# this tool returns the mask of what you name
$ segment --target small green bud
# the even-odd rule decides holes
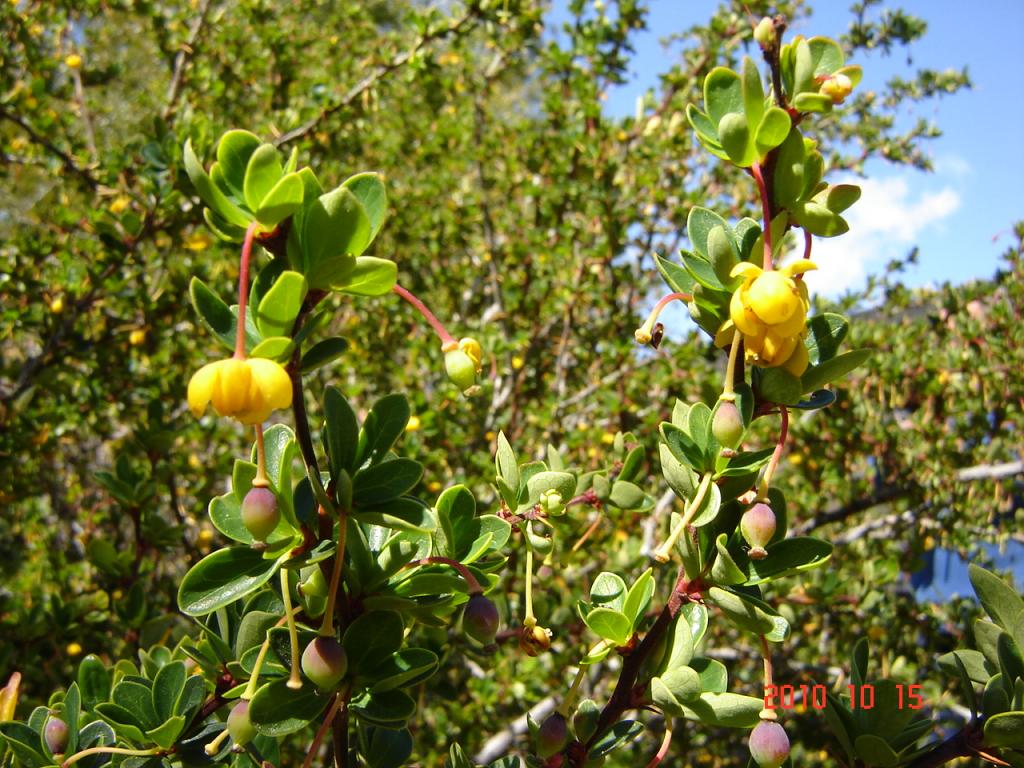
[[[445,365],[448,378],[468,397],[475,396],[481,389],[477,383],[477,365],[469,354],[461,348],[450,349],[445,354]]]
[[[231,738],[235,745],[243,746],[249,743],[257,734],[256,728],[251,722],[249,714],[249,701],[242,699],[235,704],[227,718],[227,727]]]
[[[755,27],[753,35],[756,42],[760,45],[762,49],[768,50],[773,48],[777,43],[777,35],[774,22],[771,17],[764,17]]]
[[[482,594],[474,594],[469,599],[465,607],[463,615],[463,630],[468,637],[483,645],[488,645],[494,642],[499,625],[500,619],[498,611],[493,602]]]
[[[540,726],[537,736],[537,755],[545,759],[562,751],[568,743],[570,735],[566,719],[560,712],[554,712]]]
[[[755,560],[764,559],[767,555],[766,546],[776,532],[776,516],[769,505],[759,501],[745,512],[740,521],[740,533],[751,548],[748,553],[749,557]]]
[[[548,516],[558,516],[564,514],[565,508],[561,494],[554,489],[550,489],[541,494],[539,502],[541,507]]]
[[[776,722],[762,721],[752,731],[749,740],[749,747],[752,758],[761,768],[779,768],[788,758],[790,750],[790,743],[784,728]]]
[[[280,519],[280,514],[276,497],[270,489],[265,487],[253,486],[243,499],[241,507],[241,516],[243,524],[256,542],[264,542],[277,526]]]
[[[62,720],[56,717],[52,716],[47,721],[44,730],[44,738],[47,747],[53,755],[62,755],[65,751],[67,747],[69,739],[69,730],[67,724]]]
[[[347,672],[347,656],[343,647],[335,638],[319,636],[311,641],[302,654],[301,667],[304,674],[322,691],[328,692],[334,690]]]
[[[716,407],[712,422],[712,432],[715,438],[724,448],[735,449],[740,445],[744,432],[743,419],[735,402],[727,400],[720,400]]]
[[[578,739],[584,742],[588,741],[595,733],[600,717],[601,710],[592,699],[583,699],[579,703],[573,716],[573,728]]]

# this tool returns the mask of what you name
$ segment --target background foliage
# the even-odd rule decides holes
[[[327,187],[362,169],[387,176],[392,213],[372,252],[398,261],[400,280],[489,351],[483,396],[465,402],[446,381],[435,339],[395,296],[379,298],[371,322],[338,298],[330,329],[351,339],[348,354],[321,374],[363,409],[389,390],[410,391],[416,418],[402,449],[426,464],[425,494],[465,478],[485,507],[496,499],[488,484],[495,434],[502,429],[521,452],[556,444],[576,466],[601,466],[616,430],[632,430],[656,462],[656,425],[683,388],[715,387],[707,343],[675,332],[657,353],[637,350],[632,334],[660,283],[650,253],[674,253],[685,241],[685,215],[694,203],[755,197],[698,151],[682,113],[713,64],[734,62],[752,47],[748,11],[805,15],[803,3],[727,3],[705,24],[679,33],[686,51],[631,119],[611,119],[601,110],[604,92],[623,78],[645,10],[641,2],[569,3],[572,21],[561,30],[545,29],[545,4],[529,0],[483,0],[432,7],[402,0],[340,3],[192,2],[11,3],[0,9],[0,150],[3,160],[0,194],[0,568],[0,679],[20,669],[27,703],[66,683],[83,652],[114,658],[181,631],[173,599],[180,574],[216,541],[203,510],[245,438],[231,426],[192,420],[184,404],[185,381],[213,346],[193,322],[186,291],[191,273],[222,289],[237,280],[233,246],[221,246],[201,224],[179,151],[189,136],[202,157],[224,130],[241,124],[339,174]],[[993,281],[912,293],[899,284],[899,264],[842,307],[860,313],[851,345],[878,349],[871,364],[849,378],[833,408],[794,425],[794,446],[780,480],[795,507],[798,533],[824,528],[842,543],[830,567],[795,584],[785,609],[807,639],[791,645],[777,681],[832,682],[855,640],[867,633],[887,675],[924,685],[928,706],[944,710],[946,682],[933,665],[935,655],[962,644],[972,603],[920,604],[906,580],[937,546],[975,554],[983,542],[1006,542],[1020,520],[1020,474],[1022,262],[1018,246]],[[456,737],[470,750],[563,685],[572,642],[537,660],[519,656],[512,633],[495,657],[453,667],[429,683],[417,751],[427,765]],[[822,123],[823,148],[832,165],[856,170],[871,156],[924,167],[931,126],[922,122],[903,135],[895,127],[895,111],[967,84],[965,74],[918,72],[876,97],[859,96],[847,107],[858,119]],[[543,584],[541,608],[569,639],[583,630],[559,599],[600,571],[636,567],[652,546],[655,530],[638,518],[599,527],[583,559]],[[853,61],[859,49],[910,46],[926,29],[921,21],[866,3],[844,42]],[[708,764],[739,765],[747,758],[741,741],[682,728],[675,744]],[[797,717],[794,741],[809,750],[831,748],[816,713]],[[734,676],[756,680],[755,657],[719,636],[709,645],[735,649]],[[661,495],[660,470],[651,465],[649,493]],[[667,516],[668,495],[653,515]]]

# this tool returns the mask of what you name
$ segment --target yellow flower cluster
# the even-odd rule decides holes
[[[731,324],[742,334],[746,362],[765,367],[782,367],[796,376],[801,376],[808,366],[807,350],[803,342],[809,305],[806,284],[793,276],[818,268],[810,260],[799,260],[778,270],[766,271],[749,262],[739,263],[732,271],[732,275],[744,277],[744,282],[733,294],[730,305]],[[719,335],[725,344],[731,339],[732,333]]]
[[[197,418],[206,410],[207,404],[211,403],[218,414],[234,418],[244,424],[251,425],[265,422],[272,411],[289,407],[292,401],[292,387],[290,378],[282,366],[272,360],[260,358],[229,358],[207,364],[194,374],[188,385],[188,401],[190,409]]]

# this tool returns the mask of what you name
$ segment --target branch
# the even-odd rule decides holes
[[[384,77],[405,65],[423,47],[433,42],[463,31],[464,27],[476,16],[477,12],[472,6],[461,16],[453,20],[447,25],[425,33],[407,50],[384,64],[379,66],[350,89],[336,103],[324,108],[316,117],[276,138],[273,143],[278,147],[308,135],[324,120],[353,103]]]
[[[977,755],[980,746],[981,734],[974,724],[969,723],[951,737],[937,746],[937,748],[922,755],[906,765],[906,768],[936,768],[960,757],[968,757]]]
[[[177,102],[184,84],[186,71],[189,63],[194,56],[196,49],[196,45],[207,20],[212,4],[212,0],[202,0],[198,10],[198,14],[193,21],[189,31],[188,37],[181,47],[175,59],[173,74],[168,89],[165,106],[162,112],[162,116],[165,120],[170,118],[176,109]]]
[[[99,182],[86,167],[79,165],[73,156],[57,146],[44,136],[39,133],[26,121],[21,117],[10,112],[0,107],[0,119],[7,120],[13,123],[22,129],[33,143],[41,147],[60,160],[64,168],[80,178],[91,190],[96,191],[99,186]]]
[[[527,732],[528,728],[528,716],[536,722],[542,722],[556,707],[556,697],[548,696],[532,707],[527,714],[520,716],[501,731],[490,737],[477,754],[473,757],[474,763],[487,764],[504,755],[513,743],[514,738]]]

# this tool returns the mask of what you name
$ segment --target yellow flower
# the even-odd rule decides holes
[[[115,215],[119,214],[128,208],[131,203],[131,198],[125,195],[121,195],[114,199],[111,203],[109,207],[110,212]]]
[[[8,721],[14,719],[15,710],[18,700],[21,677],[20,672],[15,671],[11,675],[6,685],[0,691],[0,720]]]
[[[198,251],[204,250],[210,246],[212,241],[205,233],[199,232],[194,232],[185,239],[184,244],[189,250]]]
[[[188,387],[188,403],[192,412],[197,418],[203,414],[208,403],[212,403],[218,414],[235,418],[242,423],[248,425],[261,423],[267,419],[272,411],[289,407],[292,401],[292,390],[291,381],[286,371],[276,361],[260,358],[243,359],[230,358],[205,365],[191,377]]]
[[[65,65],[70,69],[77,70],[82,66],[82,57],[77,54],[69,54],[64,61]]]
[[[415,415],[411,415],[405,429],[406,432],[414,432],[418,431],[421,427],[421,421],[419,417]]]
[[[809,300],[805,282],[794,280],[794,275],[818,268],[812,261],[800,260],[778,270],[765,271],[750,262],[742,262],[732,269],[732,276],[743,276],[744,282],[733,294],[730,304],[730,322],[743,336],[746,362],[765,367],[783,367],[795,376],[801,376],[808,364],[807,350],[802,341],[805,331]],[[731,340],[731,332],[719,336],[719,343],[726,344]]]
[[[76,642],[71,642],[66,647],[66,651],[67,655],[73,657],[81,654],[83,649],[81,645]]]
[[[129,343],[133,346],[138,346],[144,343],[146,336],[146,331],[143,329],[133,329],[129,335]]]
[[[52,300],[49,306],[51,312],[55,314],[59,314],[63,311],[64,305],[63,298],[59,296]]]

